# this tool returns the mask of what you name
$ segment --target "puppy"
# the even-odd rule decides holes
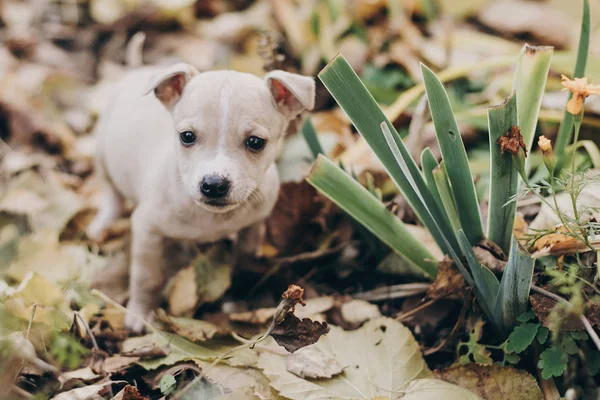
[[[104,198],[97,215],[88,228],[87,236],[98,241],[107,227],[121,215],[124,199],[130,199],[136,204],[131,218],[132,234],[129,311],[125,323],[132,330],[141,331],[144,323],[132,313],[144,317],[161,303],[160,292],[169,272],[162,258],[164,238],[196,241],[200,243],[213,242],[238,232],[237,257],[256,253],[261,222],[271,211],[278,195],[279,183],[275,162],[278,146],[290,122],[302,112],[313,108],[315,93],[314,79],[282,71],[272,71],[262,79],[249,74],[231,71],[199,72],[188,64],[178,64],[168,68],[143,67],[127,75],[117,87],[116,93],[97,124],[97,172],[104,182]]]

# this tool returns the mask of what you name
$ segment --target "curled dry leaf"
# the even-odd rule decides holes
[[[548,255],[559,256],[569,254],[574,254],[578,252],[589,250],[586,244],[576,237],[564,226],[555,227],[555,233],[550,233],[542,236],[534,242],[530,249],[534,258],[537,258]]]
[[[222,329],[207,321],[181,317],[169,317],[164,310],[160,309],[156,311],[157,322],[158,321],[163,324],[168,331],[175,333],[193,342],[203,342],[211,339],[214,337],[223,337],[230,333]]]
[[[275,341],[289,352],[292,353],[301,348],[314,343],[318,341],[320,337],[328,333],[329,328],[326,322],[313,321],[308,318],[300,319],[294,315],[294,311],[297,304],[305,305],[303,299],[304,289],[296,285],[290,285],[286,291],[282,294],[282,300],[278,306],[274,315],[272,324],[264,336],[272,336]]]
[[[286,356],[286,370],[301,378],[319,379],[324,378],[330,378],[343,372],[343,368],[335,358],[329,354],[325,353],[316,346],[312,345],[298,350],[296,353]]]
[[[139,390],[134,386],[130,385],[126,385],[123,389],[114,396],[111,400],[145,400],[146,398],[140,394]]]
[[[469,389],[486,400],[502,400],[506,399],[517,400],[542,400],[543,396],[535,378],[527,372],[510,366],[486,365],[472,363],[465,365],[456,365],[443,369],[434,371],[435,376],[439,379],[456,384],[463,388]]]
[[[450,298],[464,298],[467,292],[466,284],[462,275],[450,257],[445,256],[443,260],[438,263],[438,273],[435,280],[429,287],[427,291],[427,297],[433,299],[445,297]]]

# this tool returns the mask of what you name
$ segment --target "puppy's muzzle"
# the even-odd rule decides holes
[[[215,174],[205,176],[200,184],[200,191],[203,195],[209,199],[215,200],[224,198],[229,192],[230,188],[230,183],[228,179],[220,175]]]

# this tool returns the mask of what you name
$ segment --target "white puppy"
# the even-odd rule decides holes
[[[279,183],[275,162],[278,146],[291,120],[304,110],[314,108],[315,84],[312,78],[280,71],[271,71],[263,80],[250,74],[228,71],[199,72],[188,64],[178,64],[168,68],[145,67],[128,74],[118,86],[115,96],[97,124],[97,171],[105,182],[105,198],[96,217],[86,232],[91,239],[99,239],[107,227],[121,215],[124,197],[133,200],[136,206],[132,216],[132,237],[129,310],[144,317],[161,302],[160,292],[169,271],[162,257],[164,238],[212,242],[238,232],[238,255],[256,253],[256,233],[262,221],[271,211],[277,198]],[[129,313],[125,325],[140,332],[143,322]]]

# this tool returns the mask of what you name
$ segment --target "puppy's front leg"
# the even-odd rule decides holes
[[[163,237],[149,226],[143,212],[136,210],[132,217],[132,236],[130,282],[130,298],[127,308],[130,312],[126,316],[125,323],[126,327],[137,332],[141,332],[144,325],[140,318],[146,318],[151,311],[160,305],[162,299],[161,292],[165,279],[165,269],[163,257]]]

